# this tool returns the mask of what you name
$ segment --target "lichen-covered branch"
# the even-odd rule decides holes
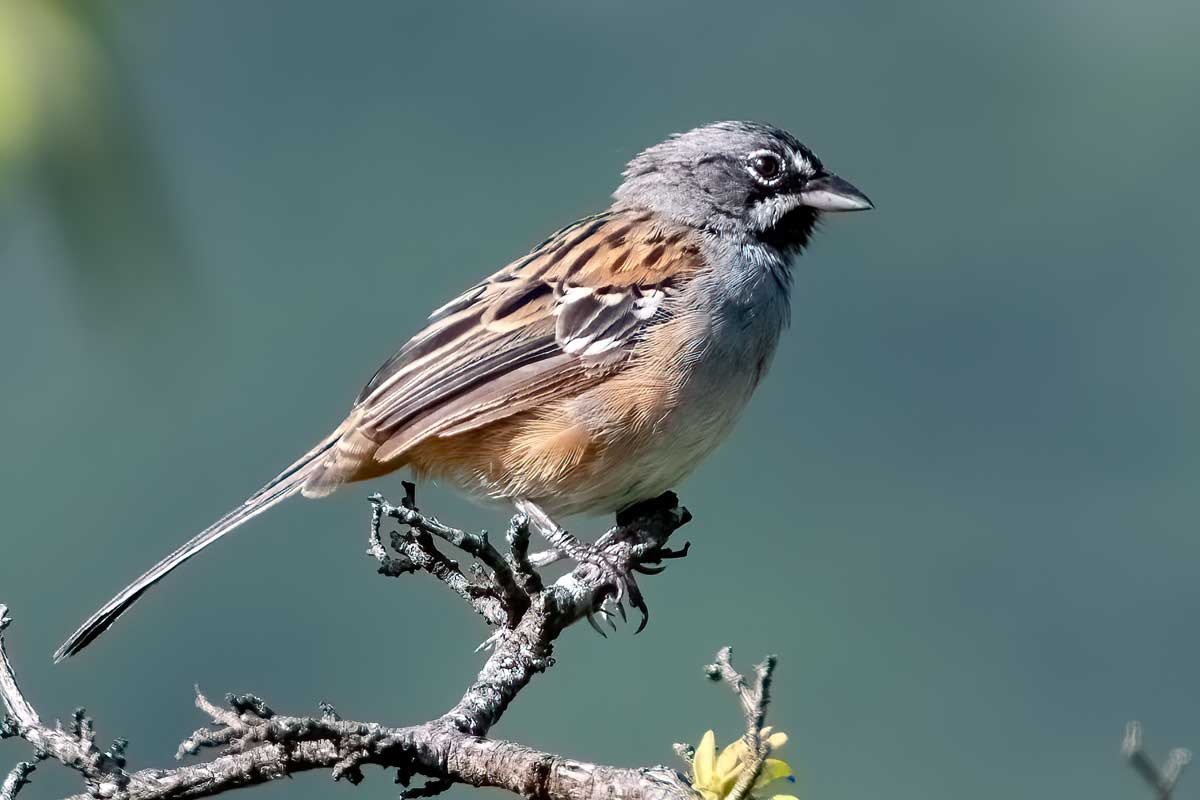
[[[491,650],[479,673],[458,702],[441,717],[418,725],[394,727],[379,723],[342,720],[330,705],[322,704],[318,716],[285,716],[254,695],[227,696],[225,705],[215,704],[197,691],[197,706],[212,723],[195,731],[178,747],[180,760],[214,750],[212,760],[165,769],[127,770],[123,739],[101,750],[92,720],[80,709],[67,727],[45,725],[21,691],[5,652],[3,630],[9,621],[0,606],[0,691],[7,712],[0,735],[19,737],[33,747],[35,759],[54,758],[82,775],[87,793],[77,797],[148,800],[203,797],[305,771],[327,769],[335,780],[361,781],[365,765],[394,769],[408,797],[430,797],[455,784],[503,788],[524,796],[556,800],[619,798],[683,800],[694,796],[687,779],[668,767],[622,768],[577,761],[485,736],[534,675],[553,666],[552,647],[563,630],[582,619],[608,618],[613,603],[623,616],[622,594],[646,615],[645,603],[631,572],[661,572],[661,561],[687,553],[665,548],[670,535],[691,518],[670,492],[623,515],[615,526],[592,545],[579,545],[604,563],[584,563],[548,585],[538,573],[529,552],[529,518],[514,516],[505,535],[510,551],[504,555],[491,544],[486,533],[467,533],[418,512],[412,485],[406,485],[406,496],[398,507],[375,495],[368,550],[386,576],[424,571],[439,579],[475,608],[496,630],[485,643]],[[13,800],[34,764],[22,761],[3,781],[0,800]],[[482,562],[467,572],[438,549],[436,539]],[[380,527],[391,519],[408,529],[390,534],[391,549],[385,546]],[[574,547],[579,541],[559,530],[556,542]]]
[[[532,677],[554,665],[553,645],[564,630],[584,618],[603,635],[597,617],[611,623],[613,611],[624,617],[624,598],[648,620],[647,606],[633,575],[660,573],[663,560],[685,556],[688,548],[668,550],[666,541],[691,518],[670,493],[621,514],[615,526],[592,544],[583,543],[530,504],[510,520],[506,533],[507,554],[495,549],[485,532],[468,533],[419,512],[412,484],[405,484],[406,496],[397,507],[377,495],[371,497],[372,512],[368,551],[382,574],[395,577],[422,571],[434,576],[472,606],[496,631],[481,645],[491,651],[474,681],[450,711],[426,723],[399,727],[341,719],[332,706],[322,703],[316,716],[282,716],[256,695],[227,695],[223,706],[196,692],[196,705],[211,723],[194,731],[178,746],[177,760],[213,753],[211,759],[165,769],[128,770],[123,738],[102,749],[92,720],[79,708],[66,724],[46,725],[22,692],[4,646],[8,609],[0,604],[0,699],[6,712],[0,722],[0,738],[20,738],[32,748],[33,759],[16,763],[0,782],[0,800],[15,800],[39,763],[52,758],[80,774],[86,791],[68,800],[176,800],[206,797],[307,771],[327,770],[333,779],[358,784],[368,766],[394,770],[404,798],[432,797],[457,784],[498,788],[539,800],[693,800],[698,797],[743,800],[778,773],[780,762],[768,760],[783,735],[764,728],[776,658],[769,656],[747,677],[733,667],[730,647],[721,648],[705,674],[733,689],[745,716],[745,732],[734,751],[740,766],[726,765],[724,774],[701,776],[694,747],[674,746],[693,771],[689,777],[665,766],[626,768],[573,760],[486,735]],[[1140,724],[1129,723],[1123,748],[1124,757],[1161,800],[1170,800],[1191,754],[1180,747],[1170,751],[1161,768],[1143,750]],[[575,569],[548,585],[537,568],[567,557],[581,561]],[[435,539],[479,561],[466,571],[438,548]],[[531,527],[552,545],[547,552],[529,553]],[[380,530],[387,519],[405,527],[388,535],[390,550]],[[714,757],[711,731],[706,738],[710,773]]]

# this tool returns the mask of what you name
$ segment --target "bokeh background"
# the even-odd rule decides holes
[[[277,509],[178,572],[82,657],[52,669],[48,655],[85,615],[138,572],[242,498],[336,423],[361,384],[433,307],[572,219],[603,207],[627,158],[669,133],[719,118],[761,118],[789,128],[877,201],[877,212],[831,219],[798,268],[792,331],[734,437],[679,490],[694,514],[692,556],[644,585],[654,614],[645,634],[570,631],[557,646],[558,666],[530,686],[494,733],[570,755],[620,764],[672,763],[671,742],[740,733],[732,697],[702,680],[700,666],[728,642],[746,664],[769,651],[781,655],[773,720],[794,737],[788,749],[805,800],[1145,796],[1117,753],[1125,721],[1145,720],[1150,748],[1200,744],[1200,534],[1200,372],[1197,368],[1200,5],[1182,0],[1033,2],[525,3],[89,2],[6,0],[0,5],[0,416],[3,425],[1,595],[17,619],[8,641],[29,694],[47,716],[87,704],[105,735],[129,736],[134,766],[163,765],[198,718],[190,689],[260,691],[278,708],[301,713],[328,699],[348,716],[399,723],[427,719],[453,704],[477,668],[484,626],[430,579],[383,580],[364,556],[368,490],[400,491],[395,480]],[[356,790],[314,773],[253,792],[259,798],[394,797],[389,775],[375,774]],[[502,528],[503,515],[467,504],[445,487],[421,486],[422,505],[461,525]],[[76,791],[74,778],[51,766],[37,773],[30,799]],[[0,762],[24,757],[23,745],[6,743]],[[1200,778],[1185,776],[1182,797],[1200,793]],[[585,519],[575,529],[595,535],[606,523]]]

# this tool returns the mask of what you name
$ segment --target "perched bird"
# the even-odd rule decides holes
[[[666,491],[688,474],[726,436],[768,367],[788,316],[792,261],[806,246],[821,213],[871,209],[867,196],[827,169],[813,152],[785,131],[759,123],[718,122],[676,135],[642,152],[629,163],[609,209],[563,228],[523,256],[434,311],[426,326],[376,371],[338,428],[253,495],[151,568],[91,616],[55,653],[56,661],[77,653],[102,633],[155,582],[228,532],[294,494],[322,498],[347,483],[373,478],[403,467],[456,484],[473,495],[534,504],[551,515],[617,511]]]

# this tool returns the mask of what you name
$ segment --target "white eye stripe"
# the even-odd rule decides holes
[[[794,156],[793,162],[796,170],[801,174],[807,176],[811,176],[816,174],[816,170],[808,160],[802,155],[798,153]]]

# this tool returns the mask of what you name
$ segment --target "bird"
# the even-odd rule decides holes
[[[344,485],[410,467],[417,476],[445,480],[472,496],[540,508],[549,516],[617,512],[669,490],[691,472],[726,436],[766,373],[789,318],[793,265],[825,213],[874,209],[866,194],[827,168],[812,151],[784,129],[757,122],[725,120],[677,133],[639,153],[629,162],[608,209],[563,227],[522,256],[433,311],[425,326],[380,367],[360,391],[340,425],[262,488],[146,571],[88,618],[53,655],[56,662],[78,653],[107,629],[156,582],[220,538],[291,496],[325,497]]]

